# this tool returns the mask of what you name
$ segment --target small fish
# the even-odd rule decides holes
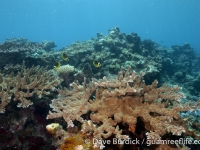
[[[101,63],[99,61],[95,60],[93,61],[93,65],[97,68],[101,66]]]
[[[66,61],[70,60],[69,59],[67,54],[66,53],[62,53],[62,59]]]
[[[55,62],[54,66],[54,70],[56,70],[61,66],[60,62]]]

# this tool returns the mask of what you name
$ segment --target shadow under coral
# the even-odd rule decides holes
[[[52,144],[53,138],[46,130],[46,126],[49,122],[46,118],[47,112],[48,114],[49,107],[45,101],[41,101],[29,107],[24,109],[20,108],[17,108],[15,102],[10,103],[7,107],[7,112],[6,110],[5,114],[0,114],[0,149],[3,150],[37,150],[47,149],[50,150],[54,150],[57,148],[53,145]]]

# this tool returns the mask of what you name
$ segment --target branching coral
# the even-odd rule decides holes
[[[149,140],[157,140],[166,133],[171,133],[178,136],[185,132],[185,129],[177,124],[176,120],[178,120],[179,116],[178,112],[190,109],[190,107],[183,107],[178,105],[181,98],[184,98],[184,94],[177,91],[181,88],[177,86],[171,87],[164,85],[158,88],[157,85],[158,81],[154,81],[151,85],[145,85],[143,78],[144,73],[137,74],[135,71],[131,72],[130,66],[126,72],[123,67],[121,72],[119,72],[117,79],[108,80],[105,76],[102,81],[95,81],[94,79],[90,85],[83,84],[82,86],[77,83],[70,84],[74,90],[59,90],[60,96],[52,101],[51,108],[53,108],[53,112],[49,112],[48,119],[63,117],[68,124],[68,126],[73,126],[73,121],[77,120],[85,124],[82,129],[82,133],[92,132],[94,137],[97,139],[106,139],[114,134],[119,139],[127,139],[128,135],[123,135],[118,123],[124,123],[128,125],[132,128],[132,132],[136,128],[137,118],[142,117],[143,118],[146,130],[149,131],[146,135]],[[85,120],[80,115],[85,114],[89,111],[91,111],[89,122]],[[96,92],[95,99],[89,99],[94,90]],[[174,101],[173,107],[169,108],[167,102]]]
[[[90,93],[95,90],[95,86],[89,88],[91,89],[86,88],[86,79],[83,85],[77,85],[76,83],[72,83],[71,86],[75,87],[74,88],[72,91],[62,90],[58,90],[60,97],[57,99],[52,100],[52,104],[50,104],[50,107],[53,108],[53,112],[50,111],[48,117],[47,115],[47,119],[51,119],[61,117],[63,117],[68,124],[68,127],[72,127],[74,126],[73,122],[75,119],[83,123],[84,121],[84,119],[80,116],[83,114],[87,113],[88,109],[87,105],[89,97],[90,97]]]
[[[12,99],[15,101],[20,101],[17,106],[20,107],[28,107],[28,106],[33,104],[34,103],[28,99],[33,96],[36,95],[40,98],[44,95],[50,94],[50,91],[54,91],[56,86],[61,82],[61,78],[60,80],[56,75],[54,75],[52,70],[48,71],[44,67],[36,66],[37,67],[32,66],[31,68],[25,68],[25,63],[23,63],[21,67],[21,71],[16,75],[15,76],[13,72],[10,74],[0,74],[0,112],[3,113],[5,112],[5,107],[9,102],[10,104],[11,97],[15,97]]]

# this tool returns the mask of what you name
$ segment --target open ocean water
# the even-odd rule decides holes
[[[32,41],[40,42],[44,40],[53,40],[59,48],[66,46],[77,40],[81,41],[90,39],[90,38],[95,37],[97,32],[107,34],[107,30],[116,26],[126,33],[135,32],[139,34],[142,39],[150,39],[159,43],[164,46],[170,47],[172,45],[176,44],[180,45],[186,42],[190,43],[192,47],[199,51],[200,49],[199,39],[200,33],[199,27],[200,27],[200,0],[144,0],[140,1],[134,0],[100,0],[102,1],[92,0],[2,0],[0,3],[0,42],[3,42],[7,38],[19,37],[26,38]]]

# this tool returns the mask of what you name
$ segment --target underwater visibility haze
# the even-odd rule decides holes
[[[164,149],[183,150],[189,149],[198,150],[200,142],[200,30],[200,0],[104,0],[99,1],[91,0],[1,0],[0,5],[0,123],[0,150],[101,150],[160,150]]]
[[[183,44],[186,42],[190,43],[194,48],[200,50],[200,46],[198,41],[200,33],[199,29],[200,23],[200,8],[199,10],[200,2],[197,0],[184,0],[180,1],[176,0],[144,0],[140,1],[132,0],[128,0],[124,1],[120,0],[102,0],[100,1],[86,0],[21,0],[10,0],[6,1],[1,1],[0,10],[1,17],[0,20],[0,31],[1,35],[0,40],[2,43],[6,38],[21,37],[40,42],[44,40],[51,40],[55,41],[59,48],[67,45],[77,40],[84,41],[82,40],[87,40],[95,36],[96,32],[100,32],[106,34],[108,29],[118,25],[125,33],[136,32],[144,39],[150,39],[169,47],[174,44]]]

